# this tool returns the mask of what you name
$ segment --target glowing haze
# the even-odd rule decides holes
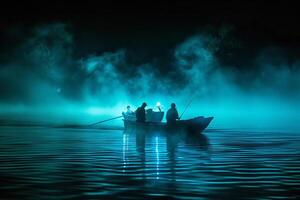
[[[1,119],[31,121],[60,124],[67,123],[91,123],[109,117],[118,116],[129,105],[135,108],[145,101],[149,107],[155,108],[159,101],[163,110],[167,110],[171,102],[176,102],[180,114],[184,109],[187,103],[192,99],[192,103],[183,116],[185,118],[201,115],[216,117],[210,127],[222,128],[243,127],[296,127],[300,117],[299,113],[300,87],[300,62],[296,59],[291,60],[282,48],[271,46],[257,49],[255,56],[251,58],[246,67],[236,68],[222,61],[221,57],[228,57],[231,51],[239,50],[241,44],[231,39],[231,28],[222,27],[217,36],[204,31],[200,31],[180,42],[170,51],[171,57],[167,62],[159,62],[161,58],[145,60],[142,64],[137,64],[130,59],[126,48],[108,52],[100,51],[93,54],[80,57],[75,56],[73,52],[77,45],[72,33],[66,24],[59,23],[40,26],[33,29],[30,37],[22,40],[17,47],[12,50],[12,56],[0,61],[0,111]],[[121,121],[113,122],[120,125]],[[246,65],[246,61],[239,64]]]

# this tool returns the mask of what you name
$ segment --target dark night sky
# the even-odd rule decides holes
[[[70,23],[78,35],[79,40],[83,37],[87,37],[85,34],[89,33],[88,38],[103,36],[111,39],[120,45],[133,45],[136,43],[145,45],[147,40],[150,49],[154,39],[159,37],[161,41],[168,39],[167,46],[174,42],[194,33],[200,28],[206,25],[218,26],[223,23],[233,24],[238,29],[240,36],[258,44],[262,42],[266,43],[271,42],[275,42],[281,45],[292,47],[300,46],[300,29],[298,23],[298,16],[297,12],[299,7],[295,4],[287,1],[259,1],[257,0],[245,2],[237,1],[214,1],[216,0],[198,3],[201,1],[173,1],[165,2],[148,0],[144,1],[92,1],[88,0],[75,2],[49,1],[30,1],[11,1],[1,6],[0,22],[1,24],[1,32],[7,29],[17,25],[27,26],[59,21]],[[2,32],[2,42],[8,42],[9,38],[4,39],[5,35]],[[110,45],[115,45],[110,42]]]
[[[160,62],[167,61],[173,49],[187,38],[196,34],[208,26],[219,27],[223,24],[229,24],[235,27],[235,38],[243,42],[243,48],[241,52],[251,61],[259,49],[268,46],[277,46],[285,49],[292,58],[300,57],[300,28],[298,24],[297,5],[287,1],[278,1],[274,2],[254,0],[245,2],[237,1],[218,1],[214,0],[208,1],[157,1],[94,1],[88,0],[75,2],[47,1],[10,1],[1,7],[0,24],[1,59],[10,58],[11,50],[25,39],[30,36],[33,27],[45,24],[59,22],[68,23],[75,40],[74,56],[79,57],[102,52],[113,51],[123,48],[133,55],[135,62],[142,63],[146,60],[159,58]],[[243,58],[240,54],[236,54],[232,64]]]

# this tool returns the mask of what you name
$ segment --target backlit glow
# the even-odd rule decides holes
[[[157,107],[161,107],[161,103],[159,102],[157,102],[156,105]]]

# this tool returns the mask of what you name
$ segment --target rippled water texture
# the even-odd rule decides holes
[[[300,134],[296,132],[236,131],[230,130],[211,130],[193,137],[182,134],[167,135],[162,133],[124,132],[119,130],[96,130],[19,127],[0,127],[0,199],[132,199],[161,199],[166,197],[172,199],[266,199],[287,198],[300,199]]]

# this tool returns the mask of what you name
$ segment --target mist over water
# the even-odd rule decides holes
[[[193,102],[182,118],[204,115],[216,117],[210,127],[222,128],[245,127],[300,127],[296,122],[300,119],[299,111],[300,89],[300,64],[299,60],[289,55],[287,50],[275,45],[256,49],[256,55],[247,57],[243,61],[232,64],[224,62],[224,58],[231,58],[230,52],[243,52],[247,47],[240,46],[240,41],[235,41],[231,35],[233,30],[220,27],[217,35],[206,31],[195,33],[169,50],[171,57],[167,59],[162,57],[148,59],[143,62],[135,62],[135,58],[127,48],[120,48],[113,51],[101,51],[77,57],[74,52],[78,47],[71,26],[61,23],[43,25],[32,29],[28,37],[22,37],[18,45],[7,52],[0,57],[0,111],[1,119],[33,121],[48,123],[87,123],[118,115],[129,105],[136,109],[144,100],[148,103],[149,107],[155,107],[156,102],[161,102],[164,110],[168,109],[170,102],[176,102],[180,114],[184,109],[187,103],[193,98]],[[113,123],[120,124],[121,120]]]

